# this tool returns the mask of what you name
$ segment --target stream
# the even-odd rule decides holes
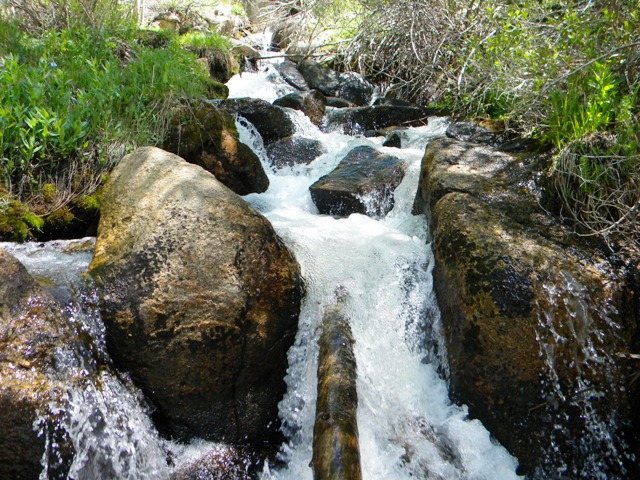
[[[444,134],[448,120],[430,117],[428,126],[405,130],[402,149],[382,147],[383,137],[367,138],[347,136],[339,132],[322,132],[298,111],[288,110],[296,125],[296,135],[319,140],[327,152],[308,165],[272,169],[260,137],[250,123],[239,117],[237,123],[242,141],[252,147],[264,163],[271,185],[266,193],[248,195],[245,199],[268,219],[300,264],[306,287],[297,336],[288,356],[287,392],[279,407],[286,442],[280,448],[277,462],[263,465],[260,479],[313,479],[310,466],[316,395],[319,326],[324,310],[334,303],[337,286],[348,292],[344,310],[351,323],[358,374],[358,420],[363,479],[509,480],[516,478],[517,460],[493,440],[480,421],[468,419],[466,407],[452,403],[448,395],[446,359],[438,309],[432,285],[433,257],[426,218],[411,214],[424,149],[430,140]],[[198,440],[186,446],[160,438],[154,427],[144,397],[123,374],[100,373],[98,384],[70,388],[67,397],[69,408],[64,420],[77,452],[69,476],[76,479],[118,478],[125,479],[169,478],[172,472],[209,450],[226,446]],[[395,207],[381,220],[357,214],[341,219],[318,214],[308,189],[317,179],[331,171],[352,148],[365,144],[402,159],[408,167],[406,176],[395,192]],[[47,278],[57,298],[67,305],[68,316],[83,324],[94,340],[94,349],[109,362],[104,345],[104,327],[95,308],[95,298],[82,287],[82,273],[90,262],[92,238],[79,241],[21,245],[4,244],[37,278]],[[292,90],[268,61],[259,71],[243,73],[229,80],[230,97],[248,96],[272,101]]]

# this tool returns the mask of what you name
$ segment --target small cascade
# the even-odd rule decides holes
[[[335,285],[341,285],[346,294],[342,310],[349,322],[355,342],[354,352],[357,365],[358,423],[363,478],[407,479],[412,478],[447,479],[515,479],[516,460],[492,440],[488,431],[477,421],[468,420],[466,408],[450,403],[446,382],[440,374],[446,373],[445,349],[440,327],[440,318],[432,286],[433,255],[428,245],[424,218],[411,215],[424,147],[430,140],[444,134],[447,124],[446,119],[432,118],[428,127],[406,129],[410,149],[382,148],[383,138],[354,137],[335,132],[322,132],[298,111],[288,111],[297,128],[296,135],[319,140],[327,152],[309,164],[275,169],[269,162],[257,132],[240,118],[237,123],[242,141],[253,147],[269,173],[270,187],[266,193],[244,197],[268,219],[299,261],[306,284],[306,294],[301,313],[297,338],[289,353],[288,391],[280,405],[280,415],[287,440],[278,456],[284,467],[265,464],[262,479],[311,479],[312,444],[317,394],[318,343],[323,313],[335,303]],[[396,190],[394,207],[384,218],[376,219],[357,214],[340,219],[318,214],[309,192],[309,186],[332,170],[349,151],[361,145],[368,145],[402,159],[406,166],[405,178]],[[251,94],[269,101],[284,83],[268,65],[263,71],[242,73],[242,78],[249,85],[261,85]],[[231,96],[247,96],[238,77],[232,80]]]

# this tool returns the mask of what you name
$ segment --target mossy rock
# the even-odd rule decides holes
[[[434,285],[441,310],[454,399],[468,405],[471,416],[479,418],[497,439],[519,459],[522,473],[542,472],[549,475],[562,463],[580,472],[588,455],[582,449],[598,443],[579,404],[586,401],[604,423],[610,422],[611,445],[624,451],[621,440],[633,400],[625,391],[627,379],[633,372],[615,353],[633,351],[632,340],[638,334],[637,313],[632,313],[635,293],[623,270],[608,261],[604,251],[580,241],[556,219],[542,210],[538,203],[535,185],[535,159],[503,153],[489,147],[444,138],[433,141],[425,152],[415,210],[432,215],[432,244],[435,256]],[[613,461],[608,466],[614,473],[618,467]],[[571,439],[583,438],[582,447]]]
[[[43,227],[44,223],[43,219],[32,212],[27,205],[18,201],[12,200],[3,203],[0,198],[0,240],[9,241],[24,241],[33,235]]]
[[[170,126],[170,130],[164,145],[166,150],[179,155],[189,162],[201,166],[214,175],[218,180],[239,195],[264,192],[268,187],[269,181],[259,159],[249,147],[240,142],[234,117],[225,111],[205,102],[187,104],[175,113]]]

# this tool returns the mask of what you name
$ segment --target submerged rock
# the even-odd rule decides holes
[[[254,443],[273,440],[278,431],[277,405],[286,388],[283,378],[287,368],[287,352],[295,336],[302,292],[302,284],[298,264],[277,236],[268,221],[204,170],[160,149],[148,147],[140,149],[122,159],[111,175],[104,189],[102,211],[95,253],[90,269],[101,297],[101,309],[107,332],[107,346],[117,367],[130,373],[132,378],[157,408],[156,418],[162,430],[182,440],[197,437],[213,440]]]
[[[302,137],[289,137],[273,143],[267,147],[267,152],[272,165],[277,168],[302,164],[306,165],[310,163],[318,157],[326,152],[320,141]]]
[[[322,177],[310,187],[311,196],[320,213],[338,216],[347,216],[353,213],[360,213],[375,217],[385,216],[394,206],[394,191],[401,182],[405,173],[405,164],[398,158],[383,154],[370,147],[363,146],[353,149],[330,174]]]
[[[401,131],[395,131],[392,132],[387,135],[383,144],[384,147],[402,148],[402,140],[403,136]]]
[[[358,398],[356,389],[357,371],[353,346],[354,342],[348,318],[344,316],[339,304],[325,311],[322,322],[322,333],[319,340],[318,379],[318,389],[313,439],[313,454],[312,463],[315,480],[328,480],[341,479],[358,480],[362,479],[358,434],[357,415]]]
[[[189,105],[174,114],[167,139],[164,146],[166,150],[181,156],[189,162],[200,166],[211,173],[222,183],[239,195],[265,192],[270,184],[268,178],[257,155],[246,145],[240,142],[234,119],[229,113],[205,102],[195,105]]]
[[[38,479],[43,468],[42,461],[48,441],[51,453],[47,457],[49,473],[48,478],[65,478],[74,450],[64,429],[59,425],[56,413],[49,410],[62,404],[67,385],[55,375],[57,363],[64,361],[65,353],[73,350],[74,332],[61,314],[59,305],[39,287],[20,262],[0,248],[0,479]],[[38,433],[37,429],[42,429],[42,434]]]
[[[252,123],[261,136],[266,146],[270,143],[295,134],[295,127],[292,121],[287,114],[282,108],[275,106],[264,100],[251,98],[234,98],[220,101],[219,105],[228,112],[242,116]]]
[[[411,107],[384,105],[379,106],[348,108],[343,108],[332,111],[328,118],[328,128],[341,128],[345,133],[350,135],[361,134],[368,130],[378,130],[393,126],[418,126],[427,124],[427,117],[423,109],[416,107]]]
[[[638,327],[629,312],[630,290],[623,275],[614,268],[597,248],[578,242],[567,229],[540,208],[531,176],[536,168],[527,161],[484,147],[442,138],[431,143],[423,159],[420,187],[415,206],[417,211],[431,213],[435,259],[434,284],[442,314],[453,398],[468,405],[471,416],[479,418],[492,434],[520,461],[521,471],[536,478],[546,478],[563,465],[586,478],[593,474],[589,458],[598,455],[609,459],[598,467],[610,472],[620,472],[622,434],[631,399],[625,393],[625,368],[614,352],[627,351]],[[592,429],[593,421],[599,424],[600,434]]]

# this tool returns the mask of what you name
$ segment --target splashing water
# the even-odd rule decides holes
[[[280,457],[287,465],[282,469],[265,464],[262,479],[312,479],[310,464],[316,395],[317,343],[323,310],[335,301],[334,290],[339,284],[349,292],[343,313],[350,319],[355,342],[354,348],[358,369],[358,419],[363,477],[393,479],[419,478],[440,479],[515,479],[516,460],[490,439],[489,433],[479,422],[468,420],[466,407],[458,407],[449,401],[447,385],[438,372],[446,371],[445,351],[439,323],[440,319],[432,287],[433,256],[428,245],[424,217],[411,216],[411,207],[417,186],[423,147],[433,138],[443,134],[447,124],[444,119],[431,119],[431,126],[407,130],[408,145],[416,148],[400,150],[380,147],[383,138],[367,139],[320,131],[299,112],[289,111],[299,135],[321,141],[327,152],[309,164],[275,170],[266,162],[271,185],[265,194],[246,196],[247,200],[268,218],[299,261],[306,284],[306,295],[300,318],[298,335],[289,353],[288,391],[280,405],[280,414],[288,441],[282,446]],[[395,208],[384,218],[378,220],[357,213],[342,219],[318,215],[307,188],[319,178],[330,172],[351,149],[360,145],[371,145],[402,159],[407,164],[407,174],[395,193]],[[240,118],[238,127],[242,141],[253,147],[263,161],[267,162],[258,133]],[[271,70],[243,75],[252,86],[275,81]],[[270,101],[273,96],[273,86],[264,86],[252,93]],[[242,96],[246,93],[240,88],[232,90],[232,95]]]

